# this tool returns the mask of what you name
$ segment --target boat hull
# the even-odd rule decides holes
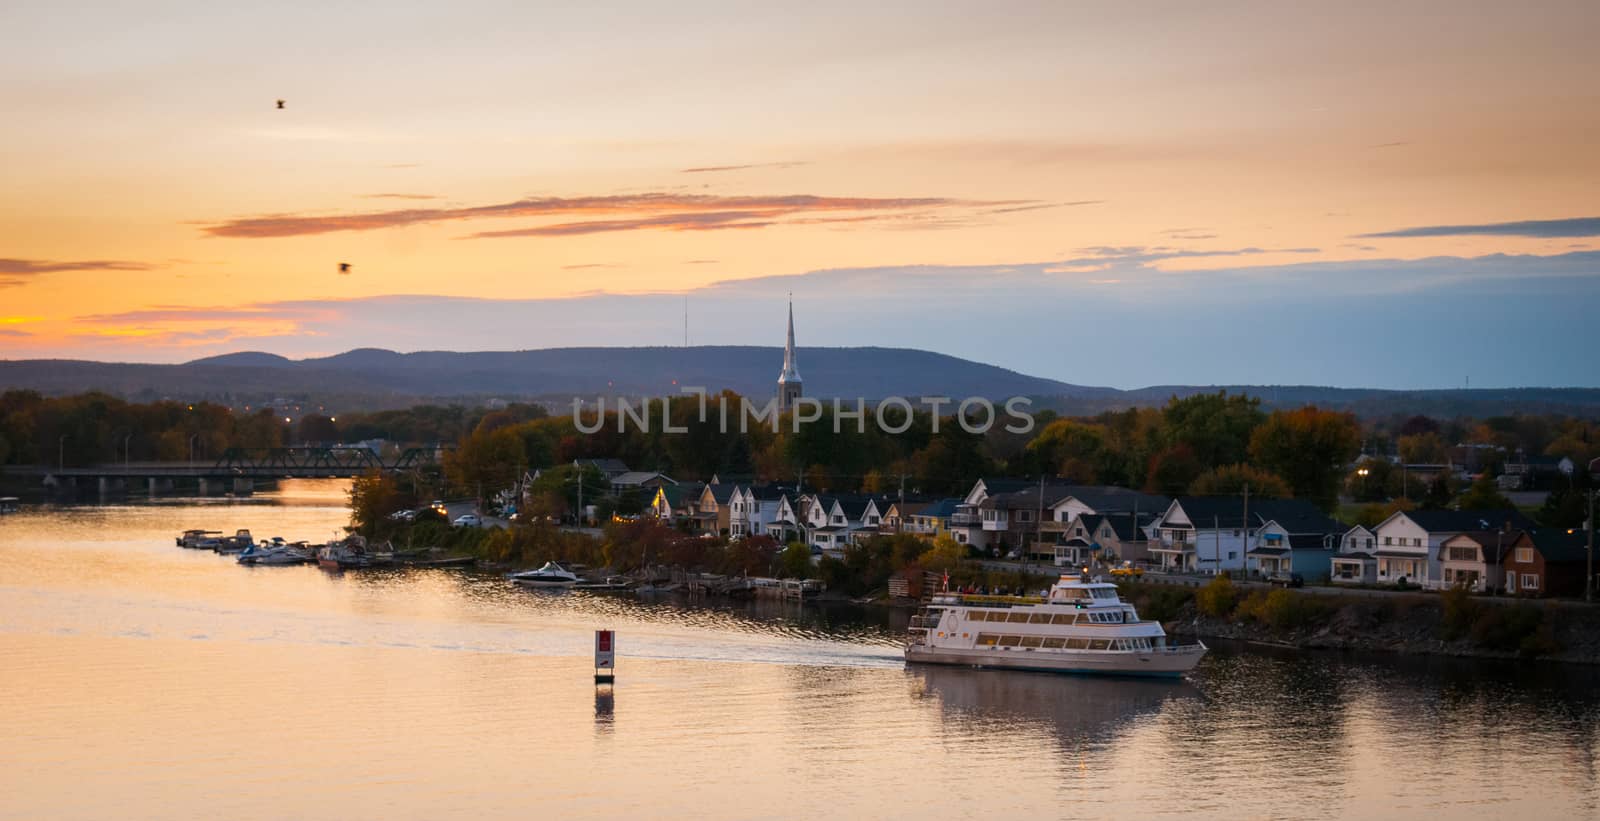
[[[525,587],[543,589],[569,589],[574,587],[577,583],[576,581],[560,580],[548,580],[513,578],[512,581],[516,584]]]
[[[1041,671],[1076,674],[1153,677],[1180,677],[1194,668],[1203,656],[1205,651],[1177,652],[1081,652],[1065,651],[1039,652],[1022,649],[964,648],[944,648],[917,644],[906,647],[905,657],[908,662],[1002,669]]]

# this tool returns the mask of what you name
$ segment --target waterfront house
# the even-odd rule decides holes
[[[1149,558],[1149,539],[1147,529],[1155,520],[1157,511],[1136,514],[1132,511],[1124,513],[1090,513],[1079,515],[1073,524],[1082,524],[1081,537],[1087,540],[1093,552],[1102,554],[1112,561],[1146,562]]]
[[[888,504],[883,511],[882,523],[879,530],[886,534],[893,534],[908,532],[911,519],[915,512],[930,506],[932,502],[905,500],[900,500]]]
[[[738,484],[730,502],[730,537],[735,538],[757,535],[770,535],[782,542],[792,534],[794,521],[791,513],[786,521],[783,517],[787,499],[787,490],[777,485]]]
[[[698,524],[697,529],[703,532],[725,535],[729,532],[731,525],[733,495],[739,486],[727,484],[709,484],[702,490],[695,518]]]
[[[1509,594],[1529,597],[1552,596],[1578,597],[1584,594],[1588,555],[1587,535],[1585,531],[1547,528],[1520,531],[1506,556],[1504,565],[1505,587]]]
[[[930,539],[936,539],[941,536],[948,535],[950,528],[950,520],[962,500],[952,498],[946,498],[928,504],[910,513],[908,522],[903,527],[903,532],[909,532]]]
[[[1266,574],[1295,572],[1318,576],[1327,571],[1337,535],[1346,530],[1309,502],[1295,499],[1250,499],[1247,515],[1243,498],[1230,496],[1204,497],[1189,496],[1177,498],[1151,526],[1150,554],[1161,568],[1169,571],[1210,573],[1251,570]]]
[[[1376,538],[1373,532],[1360,524],[1346,531],[1340,538],[1338,546],[1330,560],[1330,581],[1336,584],[1372,584],[1376,582]]]
[[[950,517],[949,526],[950,532],[959,543],[982,549],[986,549],[998,541],[997,534],[1002,534],[1004,530],[991,513],[986,516],[981,509],[982,504],[992,496],[1010,492],[1037,485],[1024,479],[1014,479],[999,477],[984,477],[977,480]]]
[[[1523,531],[1481,530],[1462,532],[1444,539],[1439,548],[1440,588],[1461,587],[1473,592],[1485,592],[1502,587],[1502,561]]]
[[[615,476],[610,479],[610,487],[613,494],[619,496],[624,493],[651,491],[653,496],[654,489],[666,485],[677,485],[674,480],[662,473],[650,471],[629,471]]]
[[[1533,523],[1516,510],[1453,511],[1448,510],[1397,511],[1373,529],[1377,543],[1377,582],[1386,584],[1401,583],[1417,584],[1430,589],[1438,589],[1444,585],[1439,550],[1445,540],[1461,533],[1513,528],[1532,528]]]

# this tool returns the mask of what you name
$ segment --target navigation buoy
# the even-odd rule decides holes
[[[615,635],[613,630],[596,630],[595,635],[595,683],[613,683],[615,676],[614,672],[615,658]]]

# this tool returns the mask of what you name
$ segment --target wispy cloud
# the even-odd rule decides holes
[[[562,270],[608,269],[620,267],[610,263],[585,263],[583,264],[575,264],[562,266]]]
[[[1402,238],[1464,236],[1508,236],[1538,238],[1556,238],[1600,236],[1600,217],[1589,217],[1551,220],[1536,220],[1480,224],[1420,226],[1383,232],[1360,234],[1355,238]]]
[[[783,169],[808,165],[810,161],[786,161],[782,162],[757,163],[736,165],[710,166],[696,167],[681,169],[680,173],[708,173],[727,172],[751,169],[774,168]]]
[[[691,260],[687,260],[682,264],[691,265],[695,265],[716,264],[720,262],[720,260],[712,259],[693,259]]]
[[[520,229],[475,233],[471,237],[561,236],[636,229],[699,230],[763,227],[785,218],[808,214],[869,213],[905,213],[935,209],[966,209],[1035,204],[1024,200],[977,201],[935,197],[839,197],[808,195],[728,196],[656,192],[639,194],[578,197],[540,197],[480,206],[453,208],[417,208],[350,214],[318,215],[276,214],[230,220],[204,226],[204,233],[216,237],[260,239],[310,235],[347,231],[364,231],[421,224],[491,218],[522,218],[567,215],[623,215],[619,219],[565,223]]]
[[[982,212],[988,214],[1002,214],[1069,207],[1073,207],[1103,204],[1106,200],[1082,200],[1064,202],[1027,204],[992,209]]]
[[[18,286],[39,275],[66,272],[131,272],[151,270],[155,267],[147,263],[118,260],[88,260],[70,261],[0,258],[0,288]]]
[[[1408,141],[1395,141],[1378,144],[1371,147],[1373,148],[1378,149],[1400,147],[1406,146],[1412,144]]]
[[[405,193],[379,193],[373,194],[360,195],[363,199],[389,199],[412,200],[426,200],[441,199],[436,195]]]

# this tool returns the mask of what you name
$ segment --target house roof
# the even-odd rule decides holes
[[[738,486],[731,484],[712,484],[705,487],[710,492],[715,502],[719,505],[725,504],[729,502],[734,492]]]
[[[1535,545],[1546,562],[1562,562],[1587,560],[1587,532],[1582,530],[1567,531],[1563,529],[1551,528],[1538,528],[1528,531]]]
[[[1324,540],[1326,533],[1290,533],[1289,538],[1289,544],[1292,549],[1309,550],[1327,549],[1327,544]]]
[[[1246,555],[1257,555],[1280,556],[1289,553],[1290,549],[1285,547],[1257,546],[1248,551]]]
[[[577,459],[578,464],[591,465],[609,475],[615,475],[629,472],[629,467],[619,459],[611,458],[602,458],[598,459]]]
[[[945,498],[932,503],[911,515],[934,518],[948,518],[953,515],[962,501],[961,499]]]
[[[786,496],[792,496],[794,488],[775,484],[764,484],[762,485],[750,485],[746,487],[757,501],[776,501]]]
[[[1347,528],[1329,517],[1308,501],[1297,499],[1252,499],[1249,503],[1249,527],[1255,529],[1272,520],[1290,534],[1310,534],[1343,533]],[[1185,496],[1175,500],[1196,529],[1240,529],[1244,518],[1244,499],[1234,496]]]
[[[1158,514],[1170,505],[1171,499],[1162,495],[1150,494],[1121,487],[1102,485],[1063,485],[1065,492],[1056,500],[1056,505],[1070,496],[1101,514],[1110,513],[1124,513],[1136,511]]]
[[[891,507],[897,511],[899,516],[903,518],[917,515],[921,511],[930,507],[935,503],[922,501],[916,502],[910,501],[893,503]],[[884,511],[886,515],[888,511]]]
[[[1109,523],[1120,542],[1144,540],[1145,535],[1136,524],[1133,513],[1125,514],[1083,514],[1079,518],[1086,530],[1092,534],[1097,532],[1103,523]],[[1147,524],[1154,520],[1155,515],[1142,513],[1138,516],[1138,525]]]
[[[658,472],[652,471],[629,471],[617,475],[609,480],[615,485],[640,485],[658,477],[668,484],[677,484],[674,480]]]
[[[1393,515],[1398,516],[1403,515],[1429,533],[1460,532],[1494,530],[1507,523],[1514,529],[1532,529],[1536,524],[1516,509],[1480,510],[1448,510],[1434,509],[1403,511]]]

